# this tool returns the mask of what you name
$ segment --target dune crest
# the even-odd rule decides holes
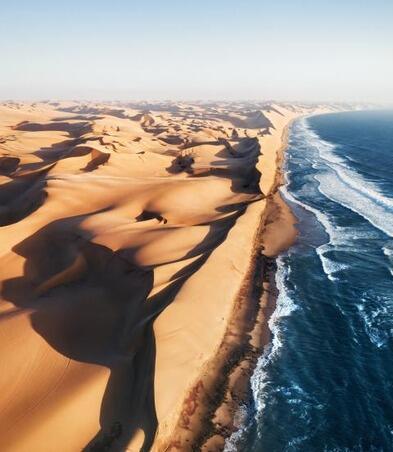
[[[297,116],[315,111],[314,107],[265,104],[142,103],[116,104],[48,102],[31,104],[9,103],[0,105],[0,325],[1,340],[0,389],[0,450],[13,451],[191,450],[192,430],[198,410],[198,394],[204,392],[204,376],[223,343],[239,292],[250,268],[256,235],[260,233],[268,201],[277,187],[283,129]]]

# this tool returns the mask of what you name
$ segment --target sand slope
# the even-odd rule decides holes
[[[276,178],[277,156],[285,126],[292,118],[312,110],[306,108],[264,104],[87,104],[50,102],[31,104],[6,103],[0,106],[0,354],[0,450],[13,451],[148,450],[161,450],[170,447],[187,451],[188,445],[174,443],[172,435],[191,390],[220,345],[251,255],[254,236]]]

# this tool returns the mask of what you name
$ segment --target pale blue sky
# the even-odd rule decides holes
[[[80,98],[89,99],[250,99],[364,101],[393,102],[393,0],[331,0],[213,1],[199,0],[137,1],[127,0],[13,1],[0,0],[0,99]]]

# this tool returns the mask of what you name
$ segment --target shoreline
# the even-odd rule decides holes
[[[167,441],[159,442],[152,450],[163,451],[195,450],[210,451],[220,451],[224,450],[227,439],[241,427],[236,418],[239,408],[247,404],[251,399],[251,377],[264,350],[271,340],[271,333],[268,323],[275,309],[278,292],[275,281],[276,269],[276,258],[294,243],[298,233],[295,227],[297,220],[291,209],[280,194],[279,188],[285,183],[283,166],[291,126],[295,120],[317,115],[335,113],[326,107],[312,111],[301,111],[288,118],[282,129],[278,145],[270,142],[269,153],[275,154],[274,173],[254,237],[248,267],[233,305],[223,340],[196,382],[188,392],[184,400],[180,417]],[[266,159],[260,170],[262,174],[260,185],[263,186],[263,165],[270,162]],[[273,157],[269,155],[264,159]]]
[[[1,129],[7,148],[2,162],[5,173],[2,182],[14,185],[25,179],[23,204],[10,190],[3,216],[3,232],[2,308],[9,347],[3,350],[10,358],[10,370],[1,377],[3,387],[12,387],[15,371],[24,375],[4,402],[2,445],[28,451],[44,441],[48,451],[60,442],[67,443],[67,450],[91,450],[102,446],[133,451],[222,450],[226,439],[237,428],[237,408],[250,398],[250,377],[270,334],[267,322],[275,307],[274,257],[296,238],[295,219],[277,191],[283,180],[282,164],[291,120],[314,112],[302,106],[272,104],[254,105],[255,111],[240,111],[233,106],[178,106],[183,115],[157,107],[148,115],[129,105],[120,110],[103,105],[45,104],[5,106]],[[37,167],[43,171],[35,191],[28,190],[37,175]],[[12,341],[16,331],[29,346]],[[79,420],[79,415],[89,403],[89,415]],[[46,146],[45,154],[35,155],[36,146]],[[78,422],[78,434],[74,434],[74,422]]]
[[[276,168],[273,184],[269,193],[266,197],[266,205],[262,212],[257,230],[255,234],[248,269],[234,303],[225,334],[218,351],[208,364],[209,371],[204,373],[192,388],[184,402],[180,418],[168,444],[160,450],[170,451],[175,450],[197,450],[216,451],[224,449],[226,439],[237,430],[236,417],[239,407],[248,403],[251,397],[250,378],[265,347],[270,343],[271,335],[268,322],[275,309],[278,292],[275,282],[276,265],[275,260],[280,253],[291,246],[296,239],[297,233],[295,226],[296,220],[291,210],[280,195],[279,188],[283,183],[283,170],[284,154],[288,144],[289,129],[292,123],[298,116],[287,123],[282,130],[280,147],[276,151]]]

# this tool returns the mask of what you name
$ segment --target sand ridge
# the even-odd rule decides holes
[[[255,238],[267,201],[276,183],[283,129],[294,117],[316,111],[315,106],[258,103],[98,103],[63,102],[9,103],[0,104],[0,325],[1,342],[0,387],[3,395],[0,405],[0,448],[5,451],[164,450],[171,444],[175,449],[190,450],[191,446],[177,443],[173,434],[198,379],[219,348],[225,334],[235,299],[247,272]]]

